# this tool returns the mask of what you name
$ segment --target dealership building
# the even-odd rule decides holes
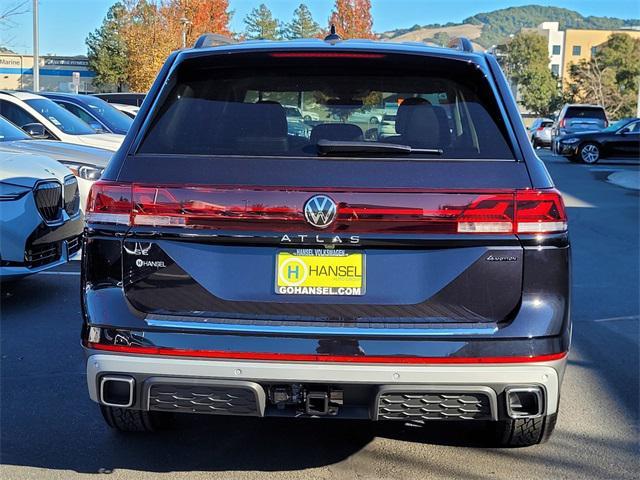
[[[40,56],[40,90],[45,91],[73,91],[72,78],[74,72],[78,72],[80,77],[79,92],[91,92],[95,91],[93,84],[95,73],[89,70],[87,57]],[[1,53],[0,58],[0,90],[33,90],[33,56],[5,53]]]

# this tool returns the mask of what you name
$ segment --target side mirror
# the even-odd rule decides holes
[[[34,138],[40,139],[44,139],[49,138],[48,134],[45,127],[41,123],[35,122],[34,123],[24,124],[21,128],[28,134]]]

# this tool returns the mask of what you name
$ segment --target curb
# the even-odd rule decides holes
[[[635,190],[640,190],[640,171],[618,171],[611,174],[606,178],[608,182],[624,188]]]

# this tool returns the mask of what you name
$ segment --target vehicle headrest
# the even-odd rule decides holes
[[[312,129],[310,137],[310,144],[317,144],[320,139],[339,141],[364,141],[362,129],[355,124],[339,123],[325,123],[317,125]]]
[[[236,138],[249,137],[286,137],[287,133],[287,127],[286,114],[284,108],[278,102],[265,101],[254,103],[229,103],[222,121],[228,122],[228,130],[231,135]]]
[[[434,107],[429,104],[423,104],[412,108],[407,114],[406,123],[402,136],[403,140],[413,147],[426,148],[443,148],[441,132],[443,127],[440,123],[438,116]]]
[[[395,128],[396,133],[403,135],[405,130],[407,121],[407,117],[410,111],[417,106],[422,105],[431,105],[431,103],[426,99],[419,97],[412,97],[404,100],[400,105],[397,111],[396,117]]]

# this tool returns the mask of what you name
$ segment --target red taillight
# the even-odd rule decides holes
[[[560,120],[559,125],[560,128],[564,128],[566,123],[566,121],[567,120],[564,119]]]
[[[157,186],[99,181],[92,186],[85,215],[88,222],[157,227],[176,227],[196,229],[264,230],[286,232],[301,232],[313,230],[306,221],[303,209],[308,199],[319,192],[328,195],[336,202],[337,212],[335,222],[324,232],[363,233],[504,234],[561,232],[566,230],[566,217],[561,197],[556,190],[524,190],[489,193],[426,191],[338,191],[332,192],[278,188],[186,186]]]
[[[132,211],[132,185],[106,181],[97,181],[92,186],[88,196],[85,214],[86,221],[92,223],[103,223],[129,225]]]
[[[540,126],[535,130],[540,131],[542,131],[546,128],[544,126]]]
[[[513,194],[500,194],[498,195],[480,195],[472,202],[467,206],[457,220],[457,231],[460,233],[513,233],[513,227],[514,199]]]
[[[516,192],[516,224],[515,233],[545,233],[562,232],[567,230],[567,219],[563,201],[559,192],[551,189],[549,190],[522,190]]]

